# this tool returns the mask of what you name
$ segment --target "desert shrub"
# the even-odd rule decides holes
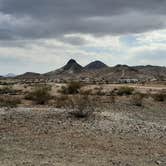
[[[136,93],[132,95],[131,100],[132,104],[136,106],[142,106],[143,104],[143,102],[144,94],[140,93]]]
[[[95,93],[97,94],[95,95],[102,96],[106,95],[106,92],[102,91],[103,90],[99,90]]]
[[[71,116],[78,119],[81,118],[86,118],[90,117],[93,113],[95,109],[94,110],[94,106],[92,102],[92,101],[89,96],[85,95],[76,95],[78,96],[73,96],[73,98],[71,98],[70,102],[67,106],[67,109],[71,109],[72,111],[70,113]]]
[[[133,93],[134,89],[133,87],[123,86],[124,87],[120,87],[117,91],[117,94],[121,96],[122,95],[131,95]]]
[[[75,94],[79,93],[81,86],[82,85],[78,82],[72,82],[70,83],[66,86],[62,86],[61,91],[61,93],[66,94]]]
[[[12,86],[5,86],[1,88],[0,89],[0,94],[9,94],[13,95],[17,93],[17,90],[14,90]]]
[[[159,93],[152,95],[153,99],[156,101],[162,102],[163,101],[166,99],[166,94],[161,92],[162,93]]]
[[[62,95],[60,96],[55,96],[54,98],[54,102],[53,103],[54,107],[59,108],[65,108],[66,104],[67,106],[70,101],[70,98],[66,95]]]
[[[0,99],[0,106],[3,107],[10,107],[8,108],[12,107],[10,108],[17,107],[18,104],[21,104],[21,100],[20,99],[16,97],[10,96],[6,95],[8,96],[4,95],[6,96],[1,96]]]
[[[51,89],[51,87],[46,85],[39,85],[38,87],[36,86],[32,91],[32,92],[27,93],[25,97],[25,99],[34,101],[36,104],[40,104],[42,105],[47,103],[51,97],[50,93]]]
[[[92,90],[90,89],[86,90],[81,90],[80,93],[82,95],[91,95],[92,94]]]

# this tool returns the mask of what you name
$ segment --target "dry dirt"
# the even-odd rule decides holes
[[[39,107],[35,108],[26,108],[22,107],[14,109],[0,109],[0,166],[158,166],[156,165],[166,166],[166,104],[154,105],[150,107],[136,107],[118,102],[107,108],[97,109],[93,116],[88,119],[74,119],[70,117],[67,110],[60,109]]]

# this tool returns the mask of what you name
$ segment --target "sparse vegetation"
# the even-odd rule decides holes
[[[73,96],[70,101],[70,105],[67,105],[67,109],[71,108],[69,109],[73,110],[70,112],[70,116],[71,115],[75,118],[86,118],[90,117],[93,113],[95,109],[94,110],[94,106],[89,96],[85,95],[84,96],[80,95],[76,95],[78,96]]]
[[[136,92],[138,93],[133,94],[131,98],[131,101],[133,105],[138,106],[142,106],[143,104],[143,102],[144,94],[140,93]]]
[[[18,91],[12,88],[14,87],[10,86],[3,86],[5,87],[0,88],[0,94],[8,94],[15,95]]]
[[[28,93],[25,97],[25,99],[34,101],[36,104],[40,104],[42,105],[47,103],[51,97],[50,93],[51,89],[51,87],[47,85],[41,85],[39,86],[34,88],[33,91]]]
[[[110,94],[109,99],[110,97],[110,103],[113,104],[116,102],[116,96],[114,94]]]
[[[92,95],[92,90],[90,89],[86,90],[81,90],[80,93],[82,95]]]
[[[158,93],[153,95],[153,99],[156,101],[162,102],[165,101],[166,97],[166,94],[161,92],[162,93]]]
[[[123,86],[124,87],[120,87],[117,91],[117,94],[121,96],[124,95],[131,95],[133,93],[134,89],[133,87]]]
[[[54,107],[59,108],[65,108],[66,104],[67,106],[69,102],[70,101],[68,96],[66,95],[63,95],[59,96],[55,96],[54,98],[54,102],[53,103]]]
[[[75,94],[79,93],[81,86],[82,85],[78,82],[73,82],[69,83],[67,86],[63,86],[61,89],[61,92],[64,94]]]
[[[21,100],[19,98],[11,96],[5,95],[6,96],[1,96],[0,99],[0,107],[6,107],[10,108],[17,107],[18,104],[21,104]]]

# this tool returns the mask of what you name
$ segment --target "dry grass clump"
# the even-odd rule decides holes
[[[166,100],[166,94],[161,92],[160,93],[154,94],[152,96],[155,101],[157,101],[162,102]]]
[[[20,99],[16,97],[6,95],[4,96],[0,96],[0,107],[6,107],[10,108],[17,107],[18,104],[21,104],[21,99]]]
[[[78,94],[80,91],[80,89],[82,85],[78,82],[72,82],[70,83],[66,86],[64,86],[62,87],[60,92],[63,94]]]
[[[144,94],[138,92],[134,94],[133,94],[131,98],[131,101],[133,105],[138,106],[143,106],[143,100],[145,96]]]
[[[71,116],[78,119],[83,118],[88,118],[92,115],[95,110],[94,104],[93,103],[89,96],[85,95],[75,95],[77,96],[73,96],[70,101],[69,105],[65,105],[68,106],[65,108],[72,110],[70,113]]]
[[[51,91],[51,87],[47,85],[43,84],[45,85],[39,85],[38,87],[36,86],[32,91],[32,92],[27,93],[25,97],[25,99],[34,101],[36,104],[40,104],[43,105],[47,103],[51,98],[50,91]]]
[[[130,95],[134,92],[134,88],[133,87],[123,86],[124,87],[120,87],[117,91],[117,95],[121,95],[119,96],[126,95]]]

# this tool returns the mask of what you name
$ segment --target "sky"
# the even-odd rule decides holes
[[[155,65],[166,66],[166,0],[81,0],[0,0],[0,75],[11,73],[20,74],[29,71],[44,73],[58,68],[64,65],[71,58],[76,59],[81,65],[85,65],[94,60],[100,60],[108,65],[113,66],[117,64],[138,65]]]

